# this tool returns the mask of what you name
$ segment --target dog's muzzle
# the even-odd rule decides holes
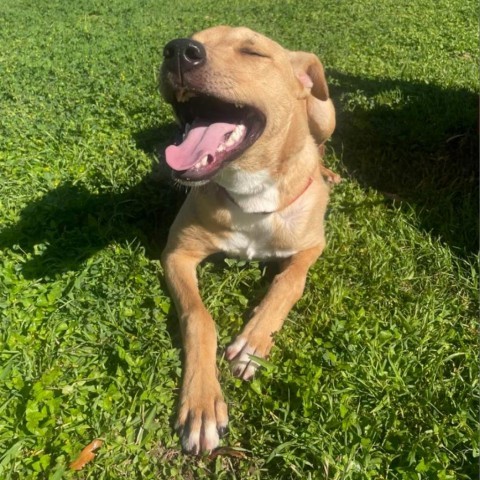
[[[176,144],[168,146],[165,152],[166,162],[172,169],[174,178],[181,183],[188,185],[200,185],[212,178],[218,171],[232,161],[240,157],[261,135],[266,125],[266,117],[259,109],[234,99],[230,101],[228,93],[220,92],[219,96],[201,73],[207,66],[207,51],[203,44],[191,38],[180,38],[170,41],[165,45],[163,53],[163,62],[160,72],[160,90],[165,100],[171,104],[182,132],[182,140]]]

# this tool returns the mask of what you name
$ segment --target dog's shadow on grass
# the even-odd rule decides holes
[[[85,185],[69,183],[62,184],[29,204],[22,210],[19,222],[0,231],[0,249],[11,248],[22,253],[26,259],[22,265],[22,273],[26,279],[43,278],[54,278],[57,274],[78,269],[84,261],[113,242],[127,243],[131,244],[140,243],[145,249],[147,256],[152,259],[158,259],[167,237],[169,227],[185,196],[185,191],[174,187],[167,173],[155,165],[150,174],[134,185],[120,192],[107,191],[93,194]],[[161,129],[152,129],[147,135],[161,135]],[[146,133],[142,132],[139,138],[139,144],[144,141]]]
[[[414,208],[421,228],[450,246],[461,256],[468,256],[478,250],[478,186],[479,174],[478,151],[478,95],[465,89],[443,88],[437,85],[407,81],[360,78],[334,71],[329,73],[332,81],[331,91],[337,108],[337,129],[331,141],[335,151],[341,158],[348,175],[356,179],[364,188],[372,188],[382,193],[386,200],[407,208]]]

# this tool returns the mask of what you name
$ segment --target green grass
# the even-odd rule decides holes
[[[93,479],[223,478],[302,479],[475,479],[478,468],[478,279],[476,257],[478,247],[477,6],[472,0],[442,0],[359,2],[313,0],[266,2],[115,0],[48,1],[3,0],[0,14],[0,479],[88,478]],[[245,450],[245,458],[220,456],[213,460],[183,456],[172,428],[181,373],[180,342],[175,313],[163,283],[158,258],[170,223],[184,196],[151,174],[155,153],[173,134],[171,111],[160,100],[156,86],[156,73],[165,41],[219,23],[251,26],[290,48],[317,52],[325,63],[338,113],[338,128],[329,146],[327,162],[346,180],[334,189],[328,218],[328,248],[311,272],[304,297],[290,314],[268,362],[251,384],[234,379],[218,352],[221,380],[230,409],[231,425],[226,444]],[[269,284],[263,265],[230,261],[224,267],[208,264],[199,270],[202,294],[217,323],[221,348],[234,336]],[[94,461],[78,474],[67,466],[94,437],[105,440]]]

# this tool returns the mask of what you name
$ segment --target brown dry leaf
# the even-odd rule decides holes
[[[93,452],[102,446],[103,441],[99,439],[95,439],[82,450],[79,455],[70,465],[70,469],[77,471],[83,469],[85,465],[93,460],[95,456]]]
[[[233,447],[219,447],[214,450],[211,453],[208,457],[209,460],[212,460],[219,456],[226,456],[238,458],[243,459],[247,457],[246,453],[242,450],[239,450]]]

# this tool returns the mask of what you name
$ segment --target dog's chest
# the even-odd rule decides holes
[[[224,199],[228,212],[228,234],[221,241],[219,246],[221,250],[230,255],[248,259],[264,259],[289,257],[298,251],[298,241],[297,234],[303,223],[301,219],[303,212],[302,201],[298,201],[281,212],[275,212],[279,205],[279,193],[275,183],[266,170],[261,170],[254,173],[232,168],[226,171],[217,179],[217,183],[224,187],[227,192]]]
[[[222,251],[232,256],[248,259],[260,259],[281,258],[288,257],[296,253],[296,250],[280,242],[279,243],[278,232],[283,223],[277,214],[248,214],[236,209],[232,212],[231,221],[231,227],[227,238],[223,239],[220,246]]]

